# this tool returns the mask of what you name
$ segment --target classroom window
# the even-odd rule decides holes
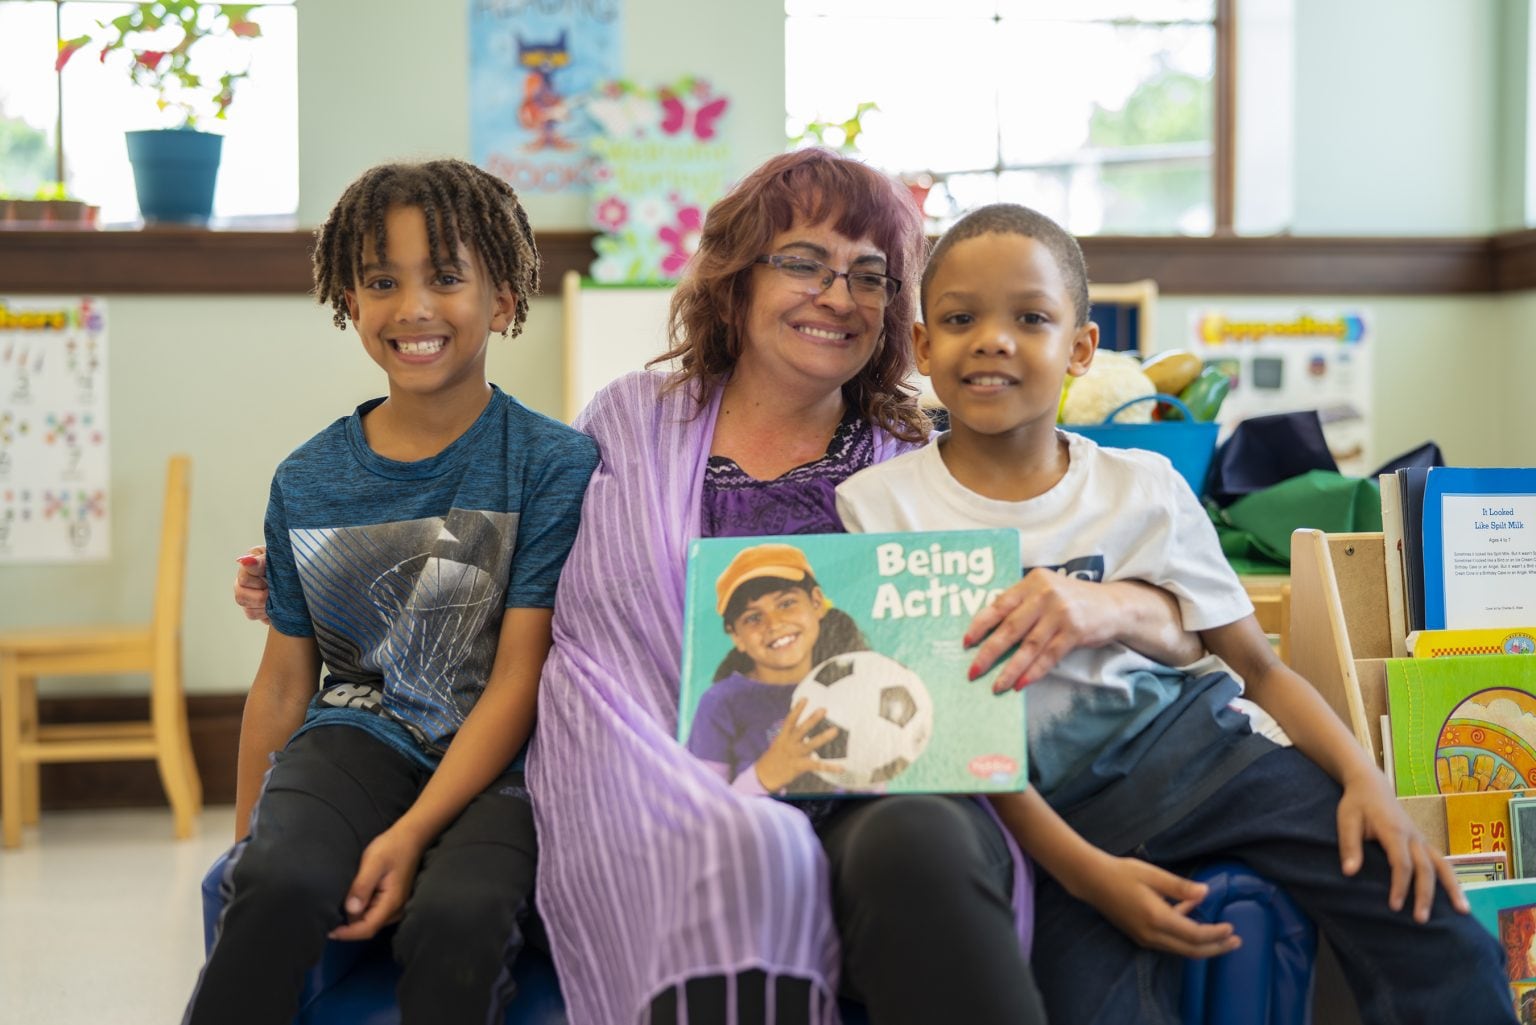
[[[786,105],[791,136],[815,122],[829,144],[842,142],[837,125],[868,101],[879,107],[861,116],[855,151],[875,165],[912,181],[933,180],[924,210],[942,225],[966,209],[997,200],[1022,202],[1055,217],[1078,234],[1210,234],[1231,217],[1217,195],[1219,157],[1229,140],[1219,137],[1218,24],[1217,0],[786,0]]]
[[[129,84],[122,51],[99,61],[95,48],[79,51],[59,74],[53,69],[60,41],[99,31],[98,24],[127,13],[133,4],[95,0],[0,0],[0,194],[28,197],[42,184],[62,180],[72,195],[100,206],[105,224],[131,224],[139,216],[123,131],[175,126],[174,113],[157,111],[152,91]],[[240,83],[225,120],[200,119],[197,127],[225,135],[213,210],[216,224],[251,226],[290,223],[298,205],[296,15],[293,0],[273,0],[255,7],[250,18],[262,27],[259,39],[208,38],[197,43],[194,70],[213,75],[249,67],[249,77]]]

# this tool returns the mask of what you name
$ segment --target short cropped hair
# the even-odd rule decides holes
[[[1019,204],[999,203],[981,207],[966,214],[945,232],[933,248],[921,281],[921,298],[925,320],[927,294],[931,281],[952,247],[958,243],[989,234],[1012,234],[1039,241],[1050,252],[1062,275],[1075,309],[1075,326],[1081,328],[1088,323],[1090,307],[1086,261],[1076,238],[1047,216]]]
[[[730,373],[741,354],[747,329],[754,262],[767,253],[773,237],[798,223],[830,222],[836,231],[852,239],[868,238],[885,253],[888,274],[904,283],[885,309],[882,338],[869,362],[843,389],[845,401],[864,418],[906,441],[926,439],[931,425],[918,405],[916,389],[906,383],[913,368],[910,339],[916,304],[914,283],[925,242],[920,213],[910,193],[885,175],[856,160],[813,147],[773,157],[743,179],[707,212],[698,248],[673,296],[668,324],[671,349],[649,363],[654,366],[676,359],[681,367],[676,383],[716,383]]]
[[[494,285],[508,284],[516,299],[510,334],[517,335],[526,319],[529,298],[539,292],[541,262],[528,218],[509,183],[459,159],[441,159],[417,163],[389,163],[370,168],[349,185],[317,232],[312,259],[315,296],[320,303],[332,306],[334,324],[345,331],[348,321],[345,292],[356,287],[365,258],[364,244],[371,241],[380,257],[387,252],[386,216],[391,207],[418,207],[424,215],[435,268],[444,271],[461,243],[479,256]]]

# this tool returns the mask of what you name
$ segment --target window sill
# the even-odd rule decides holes
[[[1488,293],[1536,288],[1536,231],[1518,231],[1493,236],[1372,238],[1344,237],[1087,237],[1082,240],[1093,280],[1109,282],[1154,278],[1164,295],[1415,295]],[[309,231],[158,229],[134,230],[0,230],[0,292],[12,294],[306,294],[311,286],[309,249],[314,235]],[[558,283],[566,270],[586,271],[594,257],[591,231],[539,232],[545,294],[558,294]]]

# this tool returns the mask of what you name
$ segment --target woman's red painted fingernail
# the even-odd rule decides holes
[[[981,675],[981,671],[973,664],[968,670],[968,680],[973,681],[977,679]]]
[[[258,560],[256,556],[250,555],[244,555],[237,557],[237,561],[240,565],[248,567],[256,565]]]

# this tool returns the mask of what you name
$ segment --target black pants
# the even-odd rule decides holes
[[[968,1025],[1029,1025],[1046,1021],[1040,997],[1018,943],[1011,901],[1013,865],[1001,830],[976,800],[960,797],[904,795],[843,802],[816,825],[830,864],[833,911],[842,942],[844,994],[864,1002],[875,1025],[931,1025],[938,1022],[964,1022]],[[727,1021],[727,993],[735,990],[738,1020],[746,1025],[763,1022],[764,974],[750,971],[731,980],[721,977],[694,979],[686,984],[687,1025],[718,1025]],[[808,980],[776,979],[774,1025],[800,1025],[810,1020],[809,1001],[815,998]],[[677,992],[664,992],[651,1003],[650,1025],[673,1025],[677,1020]]]
[[[341,905],[367,844],[402,816],[431,777],[429,771],[359,728],[329,725],[303,733],[278,754],[253,817],[251,834],[233,853],[224,883],[226,903],[214,944],[184,1019],[192,1025],[286,1025],[297,1014],[304,973],[318,960],[328,932],[344,921]],[[426,851],[392,945],[403,971],[398,992],[402,1023],[498,1022],[514,990],[510,970],[523,944],[522,922],[531,908],[537,850],[532,812],[520,772],[509,771],[478,795]]]

